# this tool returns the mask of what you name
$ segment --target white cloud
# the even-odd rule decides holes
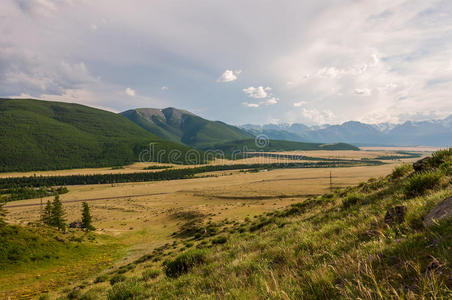
[[[244,105],[251,108],[257,108],[261,105],[259,104],[253,103],[243,102],[243,106]]]
[[[317,109],[314,108],[310,109],[306,108],[302,108],[301,112],[300,113],[303,119],[304,119],[308,122],[306,123],[317,124],[326,124],[331,122],[335,120],[335,116],[334,113],[329,110],[325,110],[321,111]]]
[[[251,87],[243,89],[243,92],[249,96],[249,97],[259,99],[267,98],[269,96],[268,92],[272,91],[270,87],[263,88],[265,87],[261,86],[255,87],[251,86]]]
[[[162,86],[161,89],[163,91],[167,91],[169,88],[166,86]]]
[[[279,102],[279,98],[273,97],[269,98],[265,103],[268,105],[273,105],[278,103]]]
[[[67,90],[91,91],[86,97],[96,97],[96,104],[117,109],[157,105],[138,94],[127,102],[111,100],[124,96],[124,87],[130,86],[144,94],[161,96],[161,81],[173,88],[161,103],[184,108],[205,107],[205,116],[239,124],[245,121],[261,123],[272,118],[283,120],[294,107],[334,112],[333,123],[353,119],[371,120],[377,116],[380,121],[400,120],[430,110],[452,114],[452,88],[452,1],[390,0],[368,1],[268,1],[256,5],[256,0],[244,0],[239,11],[226,0],[210,1],[204,3],[181,1],[176,7],[163,0],[144,1],[138,5],[131,5],[119,0],[80,1],[66,0],[2,0],[0,4],[2,18],[0,22],[0,96],[27,94],[36,97],[40,95],[65,95]],[[255,90],[246,89],[252,106],[264,106],[273,95],[263,87],[256,86],[256,82],[264,82],[274,88],[281,99],[309,99],[309,105],[273,105],[271,110],[254,114],[245,109],[234,109],[243,101],[238,95],[242,90],[221,91],[212,80],[212,75],[224,70],[224,65],[241,66],[247,73],[241,73],[230,68],[218,80],[240,80]],[[309,121],[302,113],[290,115],[291,121]],[[86,105],[92,101],[84,97],[73,98]]]
[[[8,98],[17,99],[33,99],[33,97],[29,94],[25,93],[21,93],[20,95],[15,96],[11,96]]]
[[[364,89],[354,89],[353,93],[356,95],[363,96],[370,96],[371,94],[371,90],[366,88],[362,88]]]
[[[135,90],[132,89],[128,87],[127,89],[126,87],[125,93],[130,96],[134,97],[136,94]]]
[[[301,101],[293,103],[294,108],[295,107],[299,107],[303,106],[307,104],[308,103],[304,101]]]
[[[226,82],[231,82],[237,80],[237,76],[242,72],[241,70],[235,71],[230,70],[226,70],[217,80],[217,82],[225,83]]]

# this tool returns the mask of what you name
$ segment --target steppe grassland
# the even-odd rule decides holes
[[[152,166],[154,167],[159,166],[177,168],[189,168],[196,167],[196,165],[186,165],[168,164],[149,162],[138,162],[136,163],[118,168],[92,168],[78,169],[56,170],[42,171],[20,172],[14,172],[0,173],[0,178],[11,177],[34,176],[62,176],[75,175],[98,174],[116,174],[123,173],[146,172],[156,172],[160,169],[148,170],[144,168]],[[372,159],[382,155],[397,155],[396,150],[392,151],[322,151],[298,151],[276,152],[271,152],[272,154],[291,155],[325,158],[348,159],[356,159],[367,158]],[[251,157],[249,158],[236,160],[222,159],[217,159],[209,163],[216,165],[222,164],[242,164],[265,163],[275,163],[287,160],[279,158],[259,157]],[[297,161],[304,162],[304,159],[292,160],[290,161]]]
[[[371,178],[387,175],[399,161],[392,161],[385,165],[370,167],[360,167],[325,169],[281,169],[257,172],[224,171],[201,174],[196,178],[191,179],[155,182],[76,186],[68,186],[69,193],[62,196],[63,201],[81,200],[101,198],[114,198],[106,200],[95,200],[89,202],[97,231],[107,238],[104,242],[119,245],[119,249],[113,248],[109,257],[99,253],[97,257],[104,259],[105,266],[113,264],[125,264],[167,243],[172,243],[175,239],[172,234],[178,231],[183,222],[173,216],[179,211],[193,211],[202,213],[205,217],[204,222],[210,221],[217,222],[225,220],[240,220],[287,206],[292,203],[301,201],[311,195],[327,192],[330,187],[329,175],[331,170],[333,177],[333,187],[353,185]],[[8,222],[25,224],[39,219],[40,206],[8,208]],[[44,282],[38,277],[46,270],[38,269],[23,275],[17,286],[10,286],[11,291],[30,281],[30,290],[39,289]],[[80,218],[81,202],[64,203],[69,223]],[[310,156],[317,157],[321,155],[341,155],[341,158],[351,158],[357,159],[368,156],[368,152],[348,151],[344,153],[323,153],[317,150],[316,153],[310,152]],[[40,198],[9,203],[9,205],[40,204]],[[128,168],[141,169],[148,164],[137,164]],[[72,277],[62,277],[77,279],[70,267],[68,267]],[[113,257],[122,257],[122,260],[111,261]],[[1,275],[0,283],[9,279]],[[84,263],[80,263],[78,267],[83,270]],[[54,274],[56,278],[65,274]],[[49,198],[43,198],[44,204]],[[84,273],[85,279],[90,277]],[[254,164],[256,158],[251,158]],[[361,157],[355,155],[361,153]]]

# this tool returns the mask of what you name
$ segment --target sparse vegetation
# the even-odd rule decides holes
[[[185,252],[180,255],[173,260],[167,261],[164,263],[165,269],[165,274],[169,277],[177,277],[183,274],[189,272],[193,268],[198,265],[205,263],[206,259],[206,255],[205,250],[193,249]]]
[[[82,215],[81,228],[82,228],[86,231],[90,231],[95,230],[94,226],[92,224],[92,218],[90,212],[89,206],[87,202],[83,202],[82,205]]]
[[[434,188],[439,186],[442,178],[441,172],[437,171],[426,171],[428,172],[417,173],[408,179],[405,186],[405,194],[409,197],[422,196],[428,191]]]

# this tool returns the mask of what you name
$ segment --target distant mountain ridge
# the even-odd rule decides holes
[[[207,120],[187,111],[170,107],[165,109],[143,108],[134,109],[119,113],[123,116],[150,132],[166,140],[172,141],[199,148],[204,148],[214,144],[221,143],[228,141],[249,139],[254,137],[254,135],[240,128],[218,121],[213,121]]]
[[[452,115],[444,119],[428,121],[408,121],[401,124],[382,123],[378,124],[367,124],[355,121],[349,121],[339,125],[334,125],[308,126],[299,123],[289,124],[277,124],[257,125],[247,124],[240,127],[255,135],[260,134],[265,134],[271,139],[278,139],[302,142],[333,143],[348,143],[363,146],[427,146],[446,147],[452,145]]]

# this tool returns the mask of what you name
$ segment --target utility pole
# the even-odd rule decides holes
[[[330,171],[330,191],[333,192],[332,177],[332,171]]]

